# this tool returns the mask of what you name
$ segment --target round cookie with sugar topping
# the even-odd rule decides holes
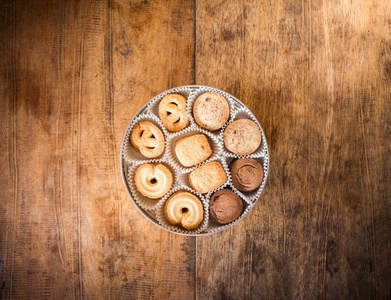
[[[194,103],[193,110],[194,119],[198,125],[209,130],[214,131],[222,128],[229,118],[230,110],[229,105],[227,101],[223,96],[218,93],[214,92],[206,92],[208,93],[201,94]]]
[[[256,123],[251,120],[247,119],[237,119],[227,126],[223,134],[224,143],[227,149],[233,153],[239,155],[247,155],[252,153],[257,150],[260,145],[261,141],[261,133]]]
[[[160,156],[164,151],[165,145],[165,141],[164,136],[161,130],[156,126],[152,123],[148,121],[141,121],[135,125],[131,134],[131,143],[134,149],[139,152],[143,155],[148,158],[155,158]]]
[[[187,99],[183,96],[179,94],[167,94],[161,101],[159,105],[159,116],[165,127],[170,131],[175,131],[173,132],[179,131],[185,128],[189,123],[188,118],[186,112],[186,101]]]

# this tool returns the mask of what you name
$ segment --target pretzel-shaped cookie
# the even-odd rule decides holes
[[[143,155],[148,158],[155,158],[159,156],[164,152],[165,142],[164,135],[160,129],[150,122],[146,121],[141,121],[135,125],[131,135],[131,142],[133,147]]]
[[[173,131],[179,131],[186,127],[189,123],[188,118],[186,114],[186,99],[184,96],[177,94],[167,94],[161,101],[159,105],[159,116],[164,125],[168,130]]]

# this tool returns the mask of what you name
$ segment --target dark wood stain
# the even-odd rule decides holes
[[[387,257],[391,251],[390,239],[391,233],[380,220],[389,220],[390,172],[389,149],[391,145],[388,136],[391,91],[389,83],[389,38],[386,22],[390,9],[383,1],[373,5],[360,1],[345,8],[340,2],[297,1],[292,3],[259,1],[222,1],[212,4],[208,1],[197,2],[196,78],[198,84],[205,84],[228,91],[245,103],[255,114],[264,128],[269,143],[271,159],[269,179],[263,195],[248,217],[226,232],[197,240],[197,295],[202,299],[212,298],[277,299],[308,298],[346,299],[385,298],[389,297],[390,261]],[[364,17],[360,22],[354,17],[358,14]],[[216,251],[225,252],[221,258]],[[366,57],[367,62],[361,61],[359,57]]]

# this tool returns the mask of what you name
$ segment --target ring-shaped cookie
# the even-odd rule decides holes
[[[191,193],[183,191],[180,191],[170,196],[165,205],[165,214],[168,220],[172,224],[179,224],[183,227],[189,230],[197,227],[202,222],[203,218],[203,207],[201,201],[196,196]]]
[[[139,166],[135,173],[135,177],[134,178],[136,187],[141,194],[151,199],[158,199],[164,196],[169,190],[173,184],[173,176],[171,170],[163,164],[151,164],[150,163]]]

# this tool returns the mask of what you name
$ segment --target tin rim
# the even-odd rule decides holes
[[[142,215],[155,225],[169,232],[185,236],[205,236],[215,234],[223,231],[235,225],[241,221],[245,218],[245,216],[240,220],[238,222],[219,231],[213,232],[203,232],[196,234],[191,234],[179,233],[168,229],[162,226],[143,209],[136,203],[130,190],[127,180],[127,175],[125,171],[124,164],[123,150],[123,146],[125,142],[126,132],[129,127],[135,118],[139,115],[145,112],[151,100],[172,89],[169,89],[157,95],[144,104],[137,112],[130,121],[126,129],[121,143],[120,160],[121,176],[126,189],[128,195],[134,205]],[[265,138],[266,150],[268,165],[267,171],[265,175],[265,184],[258,197],[253,203],[253,205],[250,209],[247,214],[251,211],[260,198],[266,186],[267,181],[270,170],[270,160],[269,149],[267,141],[266,136],[261,125],[259,124],[262,132],[262,136]],[[234,101],[242,107],[249,109],[242,102],[235,97],[228,93],[217,88],[213,88],[213,89],[220,91],[220,92],[228,94]],[[191,89],[208,88],[212,87],[200,85],[186,85],[173,88],[187,88]]]

